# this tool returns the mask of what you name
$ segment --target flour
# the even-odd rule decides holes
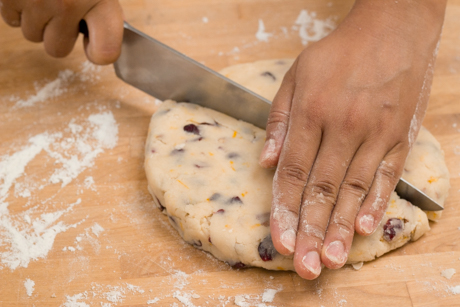
[[[256,36],[256,39],[263,42],[268,42],[269,38],[274,35],[273,34],[265,32],[265,27],[264,23],[262,19],[259,19],[258,24],[259,22],[259,27],[257,32],[255,36]]]
[[[458,285],[456,286],[448,287],[449,292],[455,295],[456,295],[460,294],[460,285]]]
[[[66,87],[69,83],[75,76],[74,72],[70,70],[65,70],[58,73],[58,77],[54,80],[47,83],[41,88],[36,86],[36,94],[30,96],[26,99],[17,101],[14,107],[19,108],[30,107],[34,105],[39,102],[43,102],[47,100],[61,96],[64,93],[68,91]]]
[[[18,214],[10,214],[8,208],[9,191],[14,187],[14,197],[30,198],[34,196],[34,191],[42,189],[48,185],[61,182],[61,187],[64,187],[88,168],[94,165],[94,160],[104,151],[115,147],[118,141],[118,126],[111,112],[91,114],[87,119],[73,119],[63,131],[53,133],[45,132],[36,135],[29,138],[28,143],[19,150],[9,155],[0,156],[0,269],[6,266],[13,270],[19,267],[27,267],[30,262],[46,257],[53,245],[55,237],[59,234],[82,223],[84,220],[68,225],[58,220],[64,215],[70,212],[75,205],[81,204],[81,199],[77,199],[74,203],[64,204],[66,209],[50,212],[44,212],[47,206],[37,206]],[[48,181],[43,184],[27,181],[30,175],[26,173],[26,166],[41,153],[45,153],[51,158],[55,160],[55,168]],[[92,232],[100,233],[104,229],[96,225]],[[49,202],[54,196],[49,199],[40,201],[43,205]],[[71,246],[66,249],[72,251],[77,250]],[[87,182],[94,182],[91,177]],[[23,182],[17,181],[24,178]]]
[[[96,237],[99,237],[99,234],[104,231],[104,228],[99,225],[98,223],[94,223],[94,224],[91,228],[91,230]]]
[[[27,294],[29,297],[32,296],[32,295],[34,291],[35,282],[33,280],[27,279],[26,280],[24,283],[24,286],[26,289]]]
[[[77,302],[80,300],[84,300],[86,297],[86,293],[81,293],[73,296],[66,296],[67,300],[61,307],[89,307],[91,306],[83,302]]]
[[[262,302],[273,302],[275,296],[277,292],[281,291],[280,290],[272,289],[265,289],[263,294],[262,297]]]
[[[445,278],[450,280],[455,273],[456,275],[456,270],[453,268],[449,268],[451,269],[446,269],[442,271],[441,272],[441,276],[445,277]]]
[[[310,41],[311,42],[317,41],[326,36],[335,28],[335,24],[331,18],[323,20],[316,18],[316,12],[310,12],[310,13],[306,10],[301,10],[301,11],[294,24],[298,27],[298,33],[300,38],[303,45],[307,45]]]

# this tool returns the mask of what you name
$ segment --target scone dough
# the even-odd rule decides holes
[[[274,171],[265,169],[258,165],[258,158],[265,142],[265,131],[254,126],[209,109],[190,104],[165,101],[152,117],[145,152],[145,166],[149,189],[157,205],[169,218],[171,224],[187,242],[236,267],[255,266],[275,270],[293,270],[292,257],[286,257],[277,253],[272,244],[269,229],[269,219],[272,195],[271,190]],[[393,193],[386,213],[377,231],[370,237],[355,236],[348,263],[352,263],[371,260],[412,240],[416,240],[429,230],[427,215],[422,211]],[[431,196],[436,195],[441,202],[445,199],[449,185],[449,177],[440,146],[426,129],[422,130],[406,164],[405,175],[423,173],[428,179],[416,183],[420,189],[424,189]],[[238,67],[247,79],[253,81],[252,89],[268,99],[272,98],[292,60],[275,60],[242,65]],[[225,75],[239,82],[238,70],[227,69]],[[259,91],[265,88],[271,88],[270,94]]]

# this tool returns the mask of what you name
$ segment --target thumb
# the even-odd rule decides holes
[[[119,56],[121,51],[121,45],[123,37],[123,15],[122,10],[118,1],[108,0],[102,0],[95,5],[85,16],[84,19],[87,25],[88,35],[85,35],[84,42],[84,46],[87,57],[92,63],[103,65],[115,62]]]

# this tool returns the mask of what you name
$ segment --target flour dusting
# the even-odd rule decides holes
[[[0,268],[7,267],[13,270],[19,267],[27,267],[30,262],[46,257],[52,248],[57,235],[84,222],[84,220],[68,225],[59,220],[82,202],[80,198],[69,204],[61,203],[65,208],[61,210],[48,210],[47,206],[35,206],[20,213],[12,214],[9,210],[9,197],[20,197],[30,199],[34,197],[34,191],[39,191],[49,185],[61,182],[61,187],[64,187],[88,168],[94,165],[95,159],[104,151],[115,147],[118,141],[118,126],[111,112],[91,114],[87,119],[73,119],[63,131],[53,133],[45,132],[30,137],[27,144],[12,154],[0,156]],[[53,173],[48,175],[44,173],[39,176],[49,176],[49,180],[34,182],[27,181],[31,174],[28,174],[27,167],[39,155],[47,154],[54,162],[55,167]],[[100,225],[95,225],[92,230],[95,235],[104,230]],[[46,204],[50,200],[42,200],[41,204]],[[15,191],[13,195],[9,195],[13,187]],[[67,247],[71,251],[75,251],[75,247]],[[87,183],[95,182],[88,179]]]
[[[258,30],[256,34],[256,37],[259,41],[268,42],[269,38],[274,35],[273,34],[265,32],[265,27],[264,23],[262,19],[259,19],[259,26]]]
[[[24,287],[26,288],[26,292],[29,297],[32,296],[32,295],[34,291],[35,282],[34,281],[27,278],[25,282],[24,283]]]

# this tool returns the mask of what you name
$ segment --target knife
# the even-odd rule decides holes
[[[260,128],[265,129],[270,109],[271,102],[218,73],[141,32],[125,22],[121,55],[114,65],[117,76],[127,83],[161,100],[169,99],[180,102],[191,102],[220,112],[255,125]],[[400,179],[396,189],[397,193],[403,198],[424,210],[433,211],[443,210],[443,207],[404,179]]]

